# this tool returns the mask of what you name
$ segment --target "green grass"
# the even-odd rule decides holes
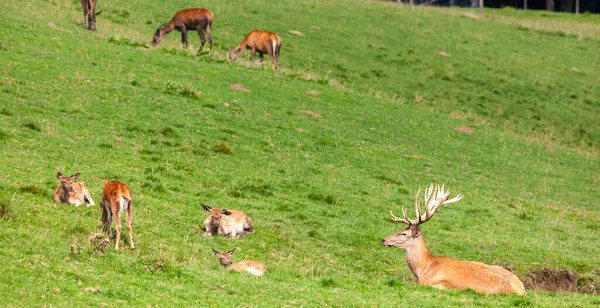
[[[600,268],[598,197],[598,81],[600,77],[596,16],[559,18],[590,28],[580,38],[569,33],[552,35],[523,24],[545,16],[491,9],[480,19],[462,15],[472,11],[409,7],[377,2],[318,1],[238,2],[207,1],[203,4],[215,13],[213,54],[195,52],[200,42],[193,32],[189,36],[193,49],[181,50],[177,31],[168,36],[158,48],[148,49],[153,32],[178,9],[194,5],[186,1],[99,2],[98,34],[83,30],[78,1],[0,2],[0,262],[0,299],[4,306],[71,305],[148,306],[415,306],[521,306],[576,307],[597,306],[600,302],[594,295],[529,291],[528,296],[486,296],[470,291],[437,290],[416,284],[404,260],[405,251],[382,247],[381,239],[403,228],[389,220],[389,211],[412,205],[415,191],[431,183],[442,183],[466,197],[459,203],[445,208],[421,229],[432,253],[489,264],[511,264],[520,278],[542,266],[570,269],[588,279],[597,281]],[[100,230],[100,212],[97,207],[76,207],[52,202],[57,170],[67,175],[78,171],[98,204],[105,180],[118,179],[130,185],[134,198],[134,251],[107,249],[88,238]],[[281,72],[274,73],[268,59],[264,65],[226,62],[225,51],[253,28],[271,29],[282,35]],[[201,203],[244,211],[252,217],[257,228],[254,234],[233,240],[203,237]],[[222,271],[210,248],[222,250],[238,247],[234,260],[255,259],[264,262],[268,275],[259,277]],[[465,124],[476,132],[471,136],[453,130]],[[240,83],[251,92],[234,91],[228,85]],[[290,35],[289,30],[301,31],[306,37]],[[320,119],[300,110],[309,110],[321,115]]]

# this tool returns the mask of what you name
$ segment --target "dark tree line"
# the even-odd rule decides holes
[[[484,6],[493,8],[512,7],[519,9],[523,9],[526,2],[527,9],[569,12],[575,13],[577,2],[579,2],[579,12],[600,13],[600,0],[516,0],[484,0]],[[424,4],[443,6],[478,7],[479,0],[412,0],[414,5],[426,5]],[[410,3],[410,0],[402,0],[402,2]]]

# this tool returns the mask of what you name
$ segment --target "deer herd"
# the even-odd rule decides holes
[[[415,219],[408,218],[406,208],[402,208],[403,218],[397,217],[390,211],[392,220],[407,225],[405,229],[382,240],[383,246],[400,248],[406,250],[406,262],[418,283],[441,289],[470,289],[487,294],[497,294],[512,293],[519,295],[526,295],[525,288],[519,278],[510,271],[500,266],[491,266],[479,262],[465,261],[433,255],[426,246],[420,226],[431,219],[441,207],[461,201],[463,194],[450,199],[451,192],[445,190],[444,185],[438,186],[431,185],[424,192],[424,213],[422,213],[418,199],[419,191],[415,198]],[[100,205],[103,232],[108,233],[109,239],[113,237],[111,226],[113,218],[116,224],[116,240],[115,249],[118,249],[122,231],[120,215],[125,212],[130,249],[134,249],[132,230],[132,214],[133,198],[128,185],[118,181],[107,181],[103,188]],[[200,51],[208,40],[211,52],[213,46],[212,42],[211,27],[215,16],[208,10],[203,8],[179,10],[165,26],[161,25],[155,32],[152,43],[156,47],[164,37],[174,30],[181,32],[181,40],[187,49],[188,44],[187,31],[197,31],[201,41]],[[241,211],[214,208],[201,203],[204,210],[210,213],[203,223],[205,231],[203,236],[223,236],[227,238],[234,238],[254,232],[255,228],[251,218]],[[229,59],[234,60],[246,49],[252,50],[252,62],[257,51],[262,61],[265,53],[270,56],[275,65],[276,70],[279,66],[279,56],[281,45],[281,39],[277,34],[262,30],[252,30],[235,48],[229,47]],[[79,206],[87,203],[87,207],[95,205],[88,188],[83,182],[73,182],[80,176],[79,172],[65,178],[59,171],[57,178],[60,182],[53,196],[55,202]],[[259,261],[248,260],[232,263],[231,258],[235,249],[223,252],[212,249],[213,253],[219,258],[222,268],[248,273],[258,276],[265,274],[265,266]],[[101,12],[95,13],[97,0],[81,0],[84,17],[84,24],[88,30],[96,31],[96,18]]]

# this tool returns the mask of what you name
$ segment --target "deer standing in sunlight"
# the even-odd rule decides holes
[[[72,205],[79,206],[87,202],[89,203],[88,207],[96,204],[91,197],[90,193],[88,189],[83,182],[74,182],[80,175],[80,173],[76,173],[68,177],[64,177],[59,171],[56,176],[60,182],[59,186],[56,189],[53,196],[54,201],[58,203],[67,203]]]
[[[519,295],[526,295],[523,283],[511,272],[499,266],[492,266],[477,262],[457,260],[447,257],[440,257],[432,255],[426,246],[419,226],[431,219],[441,206],[458,202],[464,196],[460,195],[448,200],[451,191],[444,191],[444,186],[431,186],[425,192],[424,198],[425,206],[425,213],[421,214],[420,206],[418,200],[419,191],[415,198],[415,209],[417,219],[413,220],[407,217],[406,211],[403,206],[403,218],[396,217],[391,211],[392,220],[409,225],[405,229],[382,240],[382,244],[389,247],[404,248],[407,252],[406,260],[412,272],[420,284],[442,289],[469,289],[488,294],[515,293]]]
[[[234,60],[244,51],[247,49],[252,49],[252,56],[251,61],[254,61],[255,53],[259,51],[261,62],[263,62],[265,53],[267,53],[271,58],[275,65],[275,69],[278,69],[279,65],[278,61],[281,47],[282,44],[281,39],[278,35],[272,32],[261,30],[252,30],[235,49],[231,45],[229,51],[229,59]]]
[[[81,0],[82,10],[83,8],[84,20],[84,27],[92,31],[96,31],[96,16],[100,15],[102,11],[95,13],[95,10],[96,4],[98,0]],[[87,28],[86,25],[86,20],[87,22]]]
[[[198,51],[201,51],[206,42],[205,33],[208,38],[210,47],[210,51],[212,51],[212,38],[210,30],[214,19],[213,14],[208,10],[204,8],[193,8],[189,9],[181,10],[175,14],[166,26],[161,25],[156,31],[153,38],[152,46],[157,46],[165,36],[174,30],[181,31],[182,42],[187,50],[188,44],[187,31],[197,31],[201,41],[201,45]]]
[[[234,270],[240,272],[246,271],[251,274],[257,276],[262,276],[265,272],[265,268],[263,264],[259,261],[250,260],[246,260],[234,263],[232,263],[231,258],[234,252],[235,248],[227,252],[221,253],[214,249],[211,249],[215,255],[219,257],[221,266],[228,270]]]
[[[211,213],[204,221],[205,233],[202,235],[207,236],[222,235],[226,237],[233,238],[237,236],[253,232],[254,228],[252,220],[247,215],[242,212],[234,210],[220,209],[213,208],[205,204],[201,204],[204,210]]]
[[[102,201],[100,207],[102,214],[103,231],[108,232],[109,238],[112,238],[112,231],[111,227],[113,217],[115,219],[117,233],[116,240],[115,249],[119,250],[119,243],[122,232],[121,219],[120,212],[126,212],[126,221],[129,238],[130,249],[134,249],[131,224],[132,220],[132,196],[129,187],[124,183],[117,181],[108,181],[104,186],[102,196]]]

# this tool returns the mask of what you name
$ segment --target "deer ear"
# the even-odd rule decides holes
[[[205,211],[211,212],[212,208],[209,206],[201,203],[201,204]]]
[[[230,46],[229,51],[231,52],[233,49],[231,45]]]
[[[212,248],[211,248],[214,254],[218,256],[219,256],[220,253],[214,249]]]
[[[222,214],[226,215],[230,215],[233,214],[229,211],[225,209],[222,209]]]
[[[235,250],[235,248],[231,250],[228,252],[229,257],[230,256],[233,255]]]
[[[417,238],[421,236],[421,233],[419,227],[418,229],[418,225],[415,225],[413,229],[413,233],[412,236],[413,238]]]
[[[76,173],[72,175],[71,176],[72,180],[73,180],[77,179],[80,175],[80,173]]]
[[[63,175],[62,176],[61,172],[58,172],[57,175],[57,177],[59,180],[62,179]]]

